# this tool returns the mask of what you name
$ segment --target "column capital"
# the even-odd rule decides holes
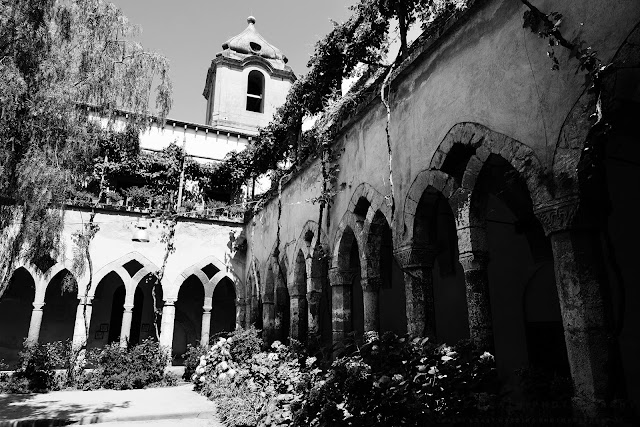
[[[321,296],[321,292],[313,290],[307,293],[307,299],[310,305],[311,304],[317,304],[320,302]]]
[[[475,252],[471,252],[461,253],[459,256],[459,260],[465,272],[476,270],[486,270],[489,260],[489,256],[488,252],[477,251]]]
[[[79,301],[79,305],[92,305],[93,296],[83,297],[85,296],[79,296],[78,299]]]
[[[176,302],[176,299],[167,299],[163,301],[164,306],[174,306]]]
[[[40,303],[33,302],[35,303],[31,304],[33,305],[33,310],[36,311],[42,311],[45,304],[44,302]]]
[[[337,267],[333,267],[329,271],[330,286],[342,286],[351,285],[355,276],[356,272],[350,269],[341,269]]]
[[[593,229],[598,227],[599,223],[604,220],[604,209],[600,206],[594,206],[587,201],[582,203],[579,195],[573,194],[549,201],[534,207],[534,213],[540,222],[546,235],[573,229]]]
[[[417,245],[410,243],[394,250],[394,256],[402,269],[432,268],[438,253],[437,247],[434,245]]]
[[[203,313],[210,313],[212,309],[212,306],[203,306]]]
[[[134,305],[132,304],[125,304],[123,307],[125,312],[132,312]]]
[[[368,292],[377,292],[381,287],[382,281],[381,277],[377,276],[371,276],[367,277],[364,277],[360,280],[363,291]]]

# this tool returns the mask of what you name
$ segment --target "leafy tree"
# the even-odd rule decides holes
[[[138,133],[149,124],[149,114],[154,113],[164,119],[170,108],[172,87],[168,74],[169,64],[165,57],[144,50],[142,46],[134,41],[137,31],[117,7],[102,0],[0,0],[0,88],[0,175],[0,284],[0,297],[5,289],[18,259],[35,262],[41,259],[57,259],[64,213],[60,208],[69,188],[93,173],[95,160],[100,154],[101,143],[117,130],[117,114],[120,109],[129,112],[126,119],[129,132]],[[155,110],[149,107],[150,96],[155,96]],[[107,125],[96,123],[99,116]]]

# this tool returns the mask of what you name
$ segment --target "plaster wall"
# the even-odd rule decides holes
[[[257,128],[266,126],[271,120],[277,108],[285,102],[288,91],[291,86],[291,81],[270,74],[266,68],[255,65],[251,65],[239,70],[222,63],[217,65],[214,95],[214,101],[211,120],[219,127],[247,131],[250,127],[257,135]],[[263,74],[265,82],[262,113],[247,111],[246,106],[248,82],[248,75],[252,70],[257,70]]]
[[[90,295],[94,292],[97,285],[96,279],[123,265],[132,259],[136,259],[151,273],[158,271],[162,265],[165,251],[165,244],[161,242],[163,226],[156,220],[148,220],[149,242],[132,242],[132,235],[142,214],[106,211],[96,213],[95,222],[101,226],[92,243],[91,251],[94,268],[94,281]],[[228,274],[231,279],[235,280],[232,271],[232,254],[229,245],[231,233],[240,234],[241,224],[184,219],[177,223],[175,235],[175,252],[168,257],[162,284],[165,298],[177,298],[180,284],[192,273],[188,273],[186,277],[182,274],[190,267],[203,262],[203,266],[210,262],[220,270]],[[71,262],[74,246],[72,240],[73,233],[81,228],[88,220],[90,213],[70,208],[65,213],[65,225],[63,237],[65,251],[62,264]],[[86,277],[78,278],[81,296],[83,294]]]
[[[250,137],[246,135],[218,130],[202,125],[198,126],[191,124],[176,123],[168,119],[163,129],[156,122],[152,123],[151,127],[140,136],[140,148],[155,151],[161,150],[174,142],[180,147],[184,147],[188,155],[193,156],[196,161],[220,161],[231,151],[242,151],[248,143]]]

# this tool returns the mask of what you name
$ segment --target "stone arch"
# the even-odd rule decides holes
[[[524,178],[535,207],[541,205],[553,199],[545,181],[546,172],[541,162],[531,148],[508,136],[492,130],[480,124],[471,122],[463,122],[453,126],[441,142],[432,158],[429,169],[442,170],[450,174],[446,162],[452,158],[454,147],[462,145],[470,150],[460,157],[461,162],[465,164],[463,176],[458,176],[460,187],[470,190],[474,188],[475,183],[484,163],[491,154],[495,154],[504,158]]]
[[[64,270],[67,270],[68,274],[72,274],[74,277],[78,284],[78,295],[81,295],[80,282],[76,276],[72,273],[72,269],[64,263],[58,262],[41,275],[41,280],[36,285],[36,302],[44,301],[44,297],[48,288],[49,284],[54,277]],[[42,300],[38,299],[42,297]]]
[[[331,266],[332,268],[343,269],[349,269],[349,266],[345,263],[345,259],[340,257],[340,253],[348,253],[354,241],[357,243],[358,248],[361,253],[364,244],[363,237],[363,226],[357,220],[356,216],[351,211],[347,211],[343,216],[335,232],[334,244],[332,253]],[[345,233],[345,230],[349,230],[353,233]],[[363,258],[361,254],[359,258]]]
[[[377,190],[368,183],[364,182],[357,186],[352,195],[347,208],[350,212],[356,213],[358,209],[358,204],[361,199],[366,199],[369,203],[369,208],[365,216],[370,221],[373,217],[376,211],[380,211],[385,217],[390,225],[391,223],[391,205],[387,203],[384,196]]]
[[[404,228],[403,232],[404,240],[408,240],[413,241],[415,220],[419,203],[425,191],[430,187],[441,194],[451,203],[452,196],[459,188],[453,177],[444,172],[437,170],[424,170],[417,175],[412,184],[408,192],[405,200],[403,212],[404,214]],[[455,206],[451,208],[455,210]]]
[[[211,283],[213,278],[214,277],[221,272],[225,272],[226,268],[224,264],[214,256],[208,256],[198,262],[184,269],[176,278],[173,282],[170,289],[164,289],[168,299],[169,298],[177,298],[178,292],[183,282],[188,278],[193,275],[198,278],[205,290],[205,297],[207,293],[212,294],[214,290]],[[203,270],[205,268],[211,264],[218,270],[210,279],[208,276]],[[235,284],[235,280],[231,279],[234,284]]]
[[[16,264],[12,274],[18,269],[22,268],[29,273],[36,284],[40,281],[42,281],[43,275],[40,271],[37,266],[30,262],[23,262]]]
[[[95,290],[100,281],[108,274],[112,271],[114,271],[122,278],[125,285],[130,282],[130,278],[129,274],[122,266],[128,262],[134,260],[138,262],[150,272],[155,272],[160,270],[155,264],[143,255],[136,251],[133,251],[107,264],[99,269],[96,273],[93,280],[89,295],[91,297],[95,294]]]

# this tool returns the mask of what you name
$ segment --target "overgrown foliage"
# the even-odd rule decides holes
[[[192,379],[197,389],[216,401],[221,416],[227,425],[290,426],[427,425],[493,415],[497,399],[497,382],[492,355],[478,351],[469,341],[463,341],[453,347],[433,344],[427,339],[416,338],[412,340],[389,333],[380,338],[376,333],[366,333],[364,344],[353,347],[332,363],[323,365],[313,357],[309,358],[292,347],[287,347],[276,341],[267,351],[260,352],[257,346],[241,345],[233,336],[227,339],[222,338],[205,354],[201,356]],[[236,331],[235,336],[258,336],[252,331]],[[244,347],[242,351],[235,350],[236,345]]]
[[[117,343],[110,344],[97,351],[87,355],[87,363],[96,367],[90,372],[85,372],[79,381],[79,385],[85,390],[102,388],[119,390],[143,388],[154,385],[170,385],[175,384],[176,380],[164,372],[168,362],[168,355],[160,349],[159,344],[151,339],[147,339],[140,343],[129,348],[123,348]]]
[[[171,105],[171,83],[168,77],[168,62],[164,57],[144,50],[134,39],[137,31],[116,7],[101,0],[1,0],[0,5],[0,122],[0,185],[2,201],[0,205],[0,239],[3,256],[0,262],[0,297],[5,289],[17,258],[31,261],[48,257],[55,259],[58,255],[63,211],[54,207],[61,205],[70,186],[89,171],[93,163],[102,131],[92,118],[93,113],[110,123],[114,123],[119,108],[129,111],[128,123],[134,133],[148,126],[149,98],[154,94],[156,99],[155,113],[164,118]],[[90,114],[82,105],[94,106]]]
[[[397,20],[401,44],[399,55],[394,61],[401,61],[408,53],[407,36],[408,28],[419,20],[427,33],[433,28],[440,28],[446,20],[467,6],[470,0],[413,0],[409,1],[389,0],[361,0],[351,8],[352,16],[344,23],[334,23],[333,30],[317,43],[308,64],[309,72],[294,83],[284,104],[279,108],[270,124],[261,130],[257,138],[242,152],[229,154],[226,160],[217,166],[216,173],[219,182],[225,182],[231,187],[242,185],[248,179],[288,165],[300,164],[309,155],[323,156],[323,151],[333,140],[343,118],[353,111],[370,87],[366,80],[379,78],[379,71],[389,67],[387,58],[392,20]],[[348,99],[342,101],[340,92],[342,81],[361,73],[360,84],[355,85]],[[301,129],[303,119],[312,117],[325,113],[325,119],[304,134]]]

